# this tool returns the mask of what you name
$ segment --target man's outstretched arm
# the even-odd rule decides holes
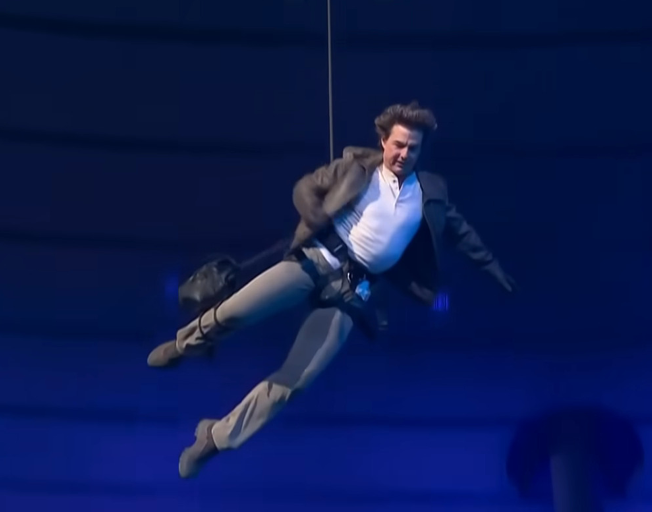
[[[464,254],[480,268],[492,275],[505,290],[509,292],[516,292],[516,285],[513,279],[504,272],[492,253],[485,245],[476,231],[457,210],[453,204],[449,203],[447,207],[445,233],[446,238],[460,251]]]

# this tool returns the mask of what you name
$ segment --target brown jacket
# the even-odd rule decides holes
[[[446,181],[439,175],[417,169],[416,173],[422,189],[423,203],[423,220],[417,233],[396,265],[382,275],[386,279],[413,298],[429,306],[433,304],[437,290],[439,264],[438,251],[443,241],[449,241],[476,264],[495,278],[502,287],[511,292],[514,285],[510,277],[505,274],[492,254],[485,246],[476,232],[449,201]],[[382,155],[379,150],[364,148],[346,147],[342,157],[301,178],[295,185],[293,195],[294,204],[301,217],[291,244],[291,249],[295,249],[309,242],[315,234],[328,225],[337,214],[354,201],[366,188],[374,171],[382,163]]]

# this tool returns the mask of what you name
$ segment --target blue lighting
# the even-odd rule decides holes
[[[166,277],[164,284],[164,289],[165,297],[167,301],[171,301],[175,303],[179,300],[178,299],[179,275],[171,275]]]
[[[447,293],[441,292],[436,295],[436,297],[432,309],[439,312],[445,312],[449,310],[449,297]]]

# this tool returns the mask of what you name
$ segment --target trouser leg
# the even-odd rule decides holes
[[[185,350],[203,345],[223,328],[228,332],[250,325],[304,301],[314,288],[314,264],[309,259],[301,262],[292,260],[281,262],[261,274],[217,307],[208,311],[179,330],[176,338],[177,348],[182,354]]]
[[[307,387],[326,367],[344,344],[353,326],[351,317],[337,308],[316,309],[311,312],[299,331],[290,353],[281,368],[259,384],[225,417],[212,426],[212,434],[216,447],[221,450],[237,448],[273,418],[296,392]]]

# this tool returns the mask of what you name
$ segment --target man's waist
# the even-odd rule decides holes
[[[315,238],[316,245],[326,251],[325,258],[333,265],[335,269],[344,268],[349,272],[353,273],[360,279],[373,280],[374,276],[365,265],[356,260],[351,254],[349,248],[342,238],[337,233],[335,229],[331,226],[318,234]]]
[[[317,235],[314,239],[315,244],[326,260],[333,261],[332,265],[335,271],[341,271],[343,277],[348,283],[347,292],[344,292],[345,297],[345,302],[355,296],[365,302],[369,299],[371,292],[371,285],[376,281],[376,277],[361,263],[356,260],[351,254],[348,246],[344,241],[337,233],[332,226]]]
[[[333,257],[341,265],[342,265],[352,259],[347,245],[344,241],[338,234],[332,225],[315,235],[315,240],[316,244],[327,251],[329,255]]]
[[[346,233],[334,226],[332,226],[313,236],[313,243],[318,247],[325,258],[335,268],[339,268],[346,262],[351,261],[355,264],[365,269],[368,274],[377,276],[383,274],[399,262],[403,254],[402,245],[395,240],[386,240],[381,237],[375,238],[364,235],[355,237]]]

